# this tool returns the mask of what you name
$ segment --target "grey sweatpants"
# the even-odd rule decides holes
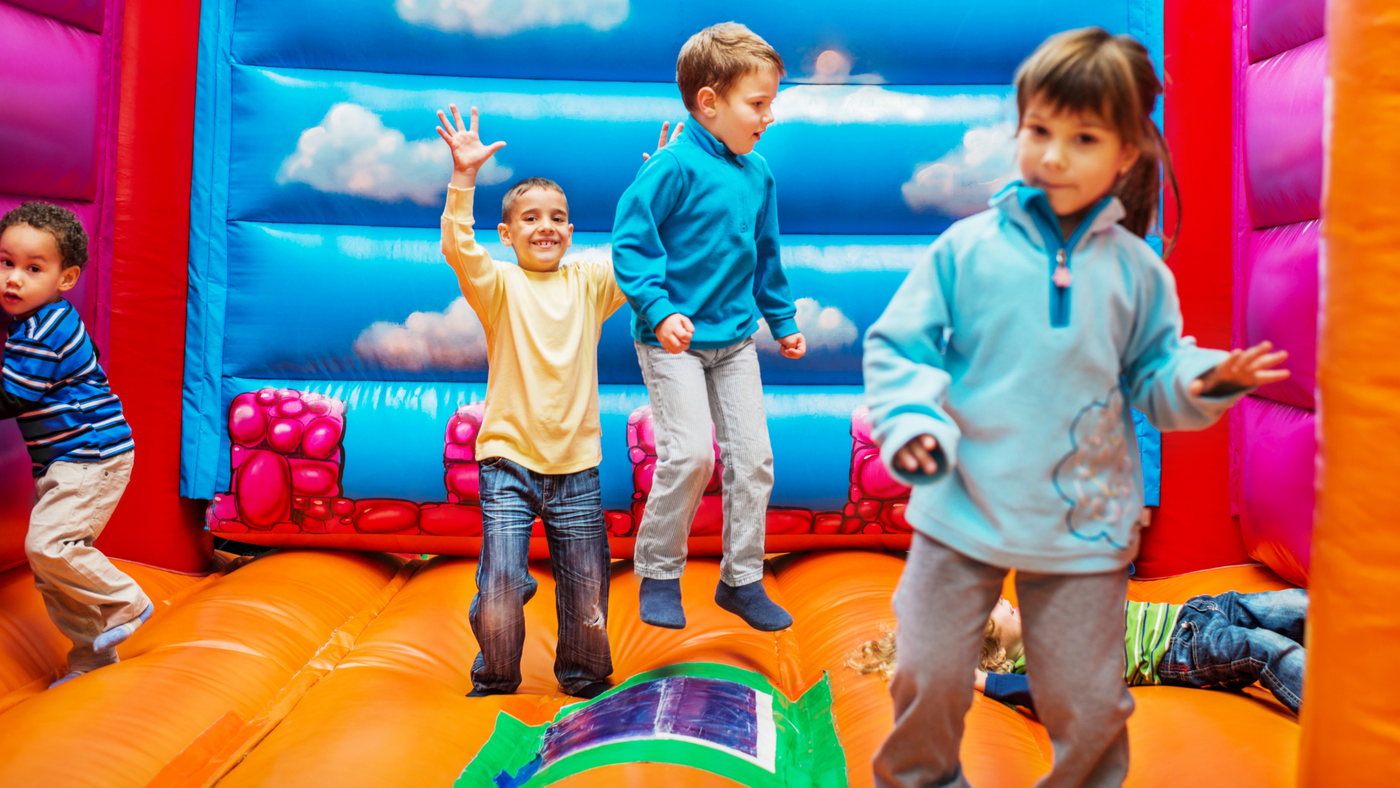
[[[896,669],[890,684],[896,725],[872,760],[878,787],[966,786],[958,757],[965,716],[974,695],[973,672],[979,655],[985,623],[999,597],[1007,570],[979,563],[916,531],[893,604],[898,619]],[[1124,604],[1127,580],[1126,569],[1110,573],[1089,575],[1046,575],[1018,571],[1016,579],[1029,681],[1038,715],[1050,735],[1054,752],[1054,769],[1037,784],[1042,787],[1121,786],[1128,768],[1127,721],[1134,703],[1124,682]]]
[[[721,581],[734,587],[762,580],[766,510],[773,482],[773,462],[754,340],[749,338],[730,346],[716,349],[692,349],[674,355],[659,347],[634,343],[652,406],[658,461],[635,546],[635,572],[642,577],[663,580],[681,577],[686,559],[686,539],[714,465],[711,423],[721,450],[724,518]]]
[[[100,633],[138,617],[151,603],[140,587],[93,546],[113,513],[129,481],[134,462],[134,450],[94,462],[53,462],[36,481],[36,500],[25,541],[25,551],[33,573],[36,586],[56,627],[75,644],[68,654],[68,671],[86,672],[116,661],[115,653],[95,653],[91,643]]]

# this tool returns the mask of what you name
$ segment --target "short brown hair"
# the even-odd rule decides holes
[[[536,188],[554,191],[564,196],[567,207],[567,197],[561,187],[555,182],[549,179],[541,177],[529,177],[514,184],[505,194],[502,204],[502,223],[509,223],[514,210],[515,204],[519,197],[528,191]]]
[[[677,62],[677,82],[686,108],[692,112],[697,110],[696,99],[699,89],[709,86],[722,96],[733,87],[736,82],[748,73],[763,69],[771,69],[781,77],[786,73],[782,58],[765,40],[740,23],[726,22],[708,27],[692,36],[682,47]]]
[[[62,268],[77,267],[81,270],[85,269],[88,259],[88,237],[80,221],[72,211],[50,203],[39,201],[28,201],[6,213],[0,220],[0,236],[11,226],[26,225],[40,231],[50,233],[61,255]]]

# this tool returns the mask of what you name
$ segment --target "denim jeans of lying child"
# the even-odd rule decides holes
[[[1295,714],[1301,705],[1306,654],[1303,643],[1309,597],[1304,589],[1246,594],[1231,592],[1215,596],[1198,596],[1186,602],[1158,671],[1164,683],[1204,688],[1238,690],[1258,681]]]
[[[564,691],[571,694],[594,682],[606,679],[612,671],[607,625],[610,561],[597,468],[561,475],[539,474],[503,458],[488,458],[480,463],[480,490],[484,535],[476,579],[478,591],[470,606],[470,625],[481,649],[471,669],[475,690],[513,693],[521,682],[520,664],[525,636],[524,605],[533,597],[538,585],[527,569],[532,522],[537,515],[543,520],[555,580],[559,631],[554,673]]]

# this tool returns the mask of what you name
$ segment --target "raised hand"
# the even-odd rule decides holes
[[[1288,379],[1290,372],[1285,369],[1271,369],[1285,360],[1288,355],[1286,351],[1271,352],[1273,345],[1265,341],[1246,350],[1234,349],[1226,360],[1199,377],[1190,384],[1189,390],[1192,395],[1216,396],[1228,396],[1250,388]]]
[[[662,126],[657,148],[658,151],[677,139],[681,133],[684,127],[684,122],[678,123],[674,133],[670,135],[668,140],[669,121],[665,121]],[[644,161],[648,161],[652,154],[644,152],[642,153]]]
[[[450,104],[451,122],[441,109],[436,113],[441,123],[436,130],[452,151],[454,166],[453,185],[460,187],[474,187],[476,175],[495,152],[506,145],[502,140],[488,145],[483,144],[478,132],[478,112],[476,106],[470,109],[470,126],[464,124],[456,104]]]

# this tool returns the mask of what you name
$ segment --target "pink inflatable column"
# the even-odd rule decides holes
[[[110,271],[116,142],[117,82],[119,76],[123,0],[0,0],[0,157],[0,214],[32,198],[53,202],[76,212],[90,237],[90,265],[69,300],[77,306],[99,348],[106,352],[110,311]],[[33,494],[31,463],[14,422],[0,422],[0,569],[24,561],[23,546]],[[0,313],[0,333],[8,327],[9,317]]]
[[[1235,292],[1235,345],[1249,346],[1266,339],[1289,352],[1290,380],[1261,388],[1232,412],[1232,494],[1248,553],[1296,584],[1307,583],[1314,502],[1316,347],[1318,303],[1318,244],[1323,160],[1322,137],[1324,83],[1328,43],[1324,35],[1324,0],[1236,0],[1236,168],[1234,270]]]

